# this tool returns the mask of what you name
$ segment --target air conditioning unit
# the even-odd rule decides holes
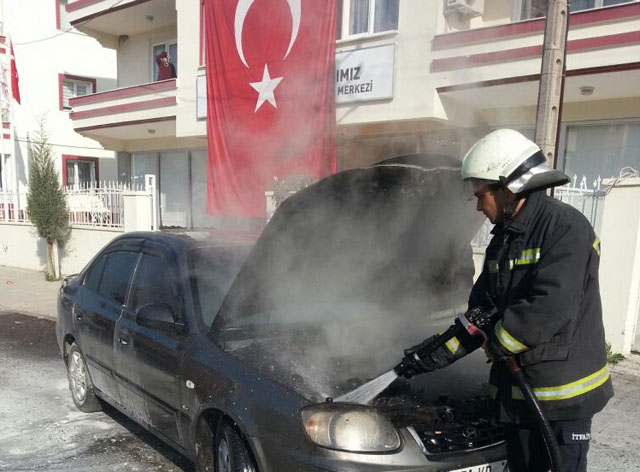
[[[445,0],[444,11],[445,15],[456,13],[466,17],[473,17],[482,15],[484,11],[484,0]]]

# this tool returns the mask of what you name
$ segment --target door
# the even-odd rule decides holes
[[[190,189],[191,185],[189,175],[189,160],[187,151],[160,152],[160,193],[161,223],[164,228],[187,228],[191,226],[190,209],[191,205],[190,200]]]
[[[139,254],[134,252],[122,251],[116,251],[102,255],[92,266],[89,270],[79,294],[73,311],[77,337],[77,341],[86,359],[91,378],[96,388],[117,401],[118,397],[118,389],[113,376],[114,363],[113,350],[113,341],[115,326],[122,311],[132,273]]]
[[[192,228],[202,228],[213,227],[217,221],[216,217],[208,214],[206,210],[207,202],[207,151],[191,151],[191,188]]]
[[[136,312],[145,305],[167,303],[177,318],[181,308],[180,296],[174,263],[159,251],[146,248],[133,279],[132,286],[127,305],[116,327],[115,352],[116,366],[120,382],[120,390],[123,402],[139,420],[151,426],[164,436],[177,444],[182,444],[179,425],[180,405],[180,377],[181,365],[187,337],[178,331],[140,326],[136,321]]]

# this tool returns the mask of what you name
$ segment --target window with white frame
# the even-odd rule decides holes
[[[166,52],[169,54],[169,62],[174,66],[177,74],[178,54],[177,41],[173,40],[174,41],[170,41],[154,44],[152,47],[152,65],[153,63],[151,81],[155,81],[158,76],[158,69],[157,58],[161,53]]]
[[[517,0],[517,9],[520,13],[519,18],[522,20],[543,17],[546,15],[548,0]],[[632,3],[638,0],[571,0],[570,10],[573,12],[610,6],[625,3]]]
[[[388,31],[395,31],[398,27],[399,0],[338,0],[337,5],[337,39],[345,38],[353,36],[373,34]]]
[[[98,162],[96,158],[83,158],[79,157],[63,156],[64,165],[65,167],[63,176],[64,180],[63,184],[69,187],[76,188],[87,188],[97,186],[97,170]]]
[[[628,168],[640,171],[640,121],[630,121],[626,122],[605,122],[586,124],[566,125],[563,169],[570,177],[577,176],[579,183],[584,175],[590,187],[599,177],[606,178],[618,177],[623,169]]]
[[[62,89],[61,93],[62,101],[62,108],[67,110],[71,108],[69,101],[72,98],[84,96],[93,93],[93,84],[91,81],[79,80],[81,79],[62,78]]]

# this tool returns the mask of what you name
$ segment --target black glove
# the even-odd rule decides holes
[[[451,360],[447,359],[446,351],[441,346],[432,352],[431,346],[434,340],[441,335],[435,335],[426,339],[421,343],[410,348],[404,351],[404,357],[401,362],[394,369],[397,374],[408,379],[419,374],[431,372],[442,367],[449,364]]]

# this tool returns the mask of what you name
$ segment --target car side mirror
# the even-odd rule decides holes
[[[184,324],[175,321],[175,318],[173,310],[169,304],[165,303],[152,304],[143,305],[136,313],[136,323],[141,326],[158,329],[164,331],[169,331],[182,332],[184,329]]]

